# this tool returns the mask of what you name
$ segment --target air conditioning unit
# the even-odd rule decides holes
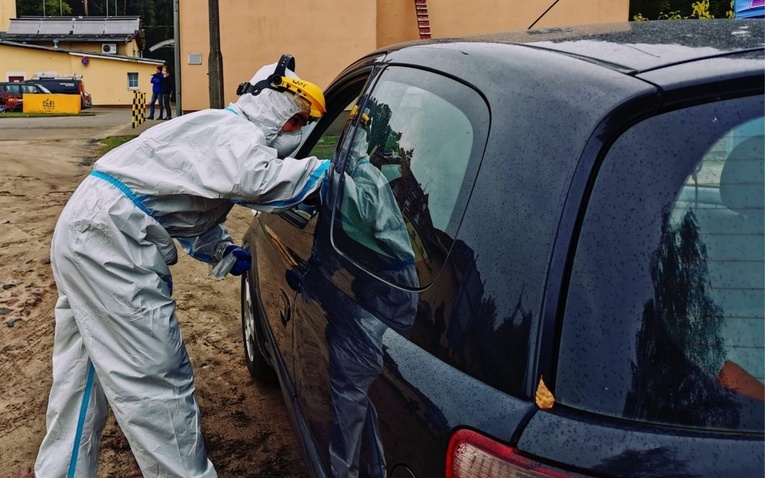
[[[117,44],[115,43],[102,43],[101,53],[106,54],[117,54]]]

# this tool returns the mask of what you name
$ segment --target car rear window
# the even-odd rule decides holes
[[[765,304],[763,146],[763,98],[759,96],[717,102],[674,111],[645,120],[624,133],[609,151],[598,174],[584,219],[572,271],[561,337],[556,396],[560,403],[594,412],[648,422],[724,430],[763,431]]]

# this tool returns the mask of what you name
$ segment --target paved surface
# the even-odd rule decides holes
[[[162,122],[157,120],[148,120],[136,128],[132,128],[131,122],[132,110],[128,108],[106,108],[94,107],[84,112],[93,114],[85,116],[35,117],[0,117],[0,141],[75,139],[99,139],[110,136],[138,134],[152,126]]]

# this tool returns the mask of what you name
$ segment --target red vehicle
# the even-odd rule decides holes
[[[34,83],[8,82],[0,83],[0,111],[23,111],[23,95],[28,94],[51,93],[47,88],[38,84]]]

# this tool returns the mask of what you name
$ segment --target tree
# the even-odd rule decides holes
[[[711,298],[707,248],[701,237],[696,217],[692,210],[688,210],[680,221],[674,222],[666,211],[662,216],[661,239],[658,247],[652,256],[650,271],[654,286],[654,297],[644,303],[641,326],[636,335],[635,360],[632,364],[632,386],[626,397],[624,416],[652,422],[659,422],[724,429],[738,426],[740,409],[733,392],[720,385],[716,380],[727,353],[723,332],[725,317],[723,309]]]
[[[72,8],[66,1],[60,0],[44,0],[44,5],[42,1],[28,1],[17,0],[17,16],[72,16]]]

